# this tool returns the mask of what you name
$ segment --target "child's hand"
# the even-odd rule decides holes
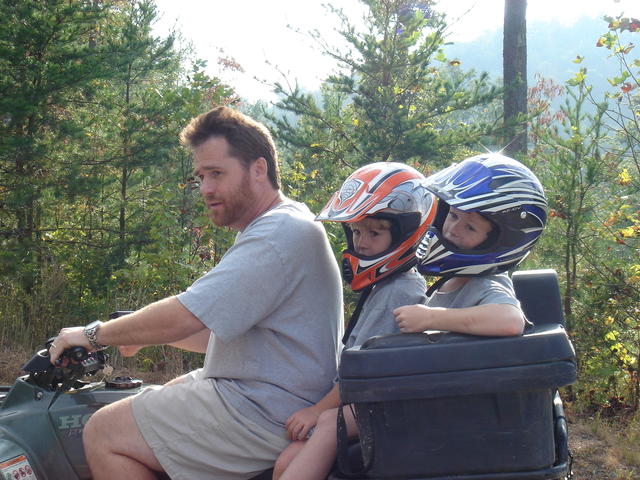
[[[285,426],[288,436],[292,440],[304,440],[310,431],[316,424],[321,411],[314,404],[313,406],[301,409],[292,414],[285,422]]]
[[[401,332],[405,333],[418,332],[422,332],[430,328],[430,321],[434,314],[434,309],[428,307],[424,305],[408,305],[396,308],[393,312],[397,324]]]

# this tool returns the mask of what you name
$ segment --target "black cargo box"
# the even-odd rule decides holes
[[[541,472],[553,466],[557,455],[554,437],[554,397],[557,388],[573,383],[576,378],[573,348],[562,325],[539,326],[536,332],[517,337],[488,338],[446,333],[400,334],[372,338],[359,347],[343,351],[339,370],[341,400],[354,405],[367,478],[433,478],[443,475],[480,475],[495,472]]]

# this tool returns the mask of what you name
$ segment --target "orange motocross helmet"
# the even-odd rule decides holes
[[[401,163],[387,162],[377,162],[360,168],[350,175],[321,211],[316,219],[322,221],[342,222],[347,242],[347,248],[343,253],[343,278],[351,287],[353,291],[359,291],[395,273],[409,270],[416,262],[415,251],[421,240],[431,225],[437,210],[437,198],[426,188],[423,175],[412,167]],[[360,221],[366,217],[380,218],[390,221],[392,240],[390,247],[378,255],[370,256],[361,255],[355,251],[351,229],[346,224]]]

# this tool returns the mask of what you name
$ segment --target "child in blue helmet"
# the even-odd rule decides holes
[[[395,319],[401,332],[418,332],[428,330],[443,330],[478,335],[503,336],[522,334],[526,321],[515,296],[511,281],[505,272],[515,267],[526,257],[544,229],[547,204],[541,184],[532,172],[519,162],[498,154],[487,154],[469,158],[438,173],[427,179],[427,188],[439,199],[438,214],[418,249],[419,272],[442,277],[429,288],[426,304],[402,306],[394,310]]]
[[[372,336],[399,332],[392,312],[396,307],[424,301],[426,284],[414,267],[416,262],[415,251],[436,213],[435,197],[424,187],[424,177],[411,167],[398,163],[382,162],[365,166],[350,175],[318,216],[317,220],[342,222],[347,240],[347,248],[343,253],[343,277],[354,291],[360,292],[360,299],[342,340],[346,347],[361,344]],[[341,404],[337,385],[317,404],[294,413],[287,421],[285,426],[293,442],[279,457],[274,470],[274,479],[324,479],[332,466],[336,452],[336,418]],[[350,435],[358,434],[350,409],[344,408],[346,421]],[[305,439],[311,431],[310,440]]]

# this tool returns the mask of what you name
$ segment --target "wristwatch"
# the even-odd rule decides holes
[[[99,344],[97,341],[97,333],[100,327],[102,326],[103,322],[98,320],[90,323],[84,327],[84,333],[92,348],[96,350],[103,350],[107,348],[107,346]]]

